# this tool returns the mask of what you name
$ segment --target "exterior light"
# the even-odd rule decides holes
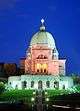
[[[34,95],[37,93],[34,91],[33,94]]]
[[[47,92],[45,92],[45,95],[47,95]]]
[[[33,102],[35,100],[32,96],[31,101]]]
[[[46,98],[47,103],[49,100],[49,98]]]
[[[46,105],[47,107],[48,110],[48,104]]]

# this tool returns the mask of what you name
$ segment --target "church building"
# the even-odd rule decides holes
[[[26,54],[25,58],[20,59],[20,69],[25,71],[25,75],[17,76],[12,76],[8,78],[8,84],[14,88],[16,88],[23,89],[21,88],[30,89],[52,89],[56,88],[65,89],[71,88],[73,85],[73,80],[69,77],[65,76],[66,74],[65,64],[66,60],[64,59],[59,59],[59,54],[57,49],[56,46],[54,38],[51,33],[47,32],[45,26],[43,18],[41,21],[41,25],[39,31],[33,35],[32,40],[31,38],[30,44],[26,52]]]
[[[59,54],[55,44],[55,41],[51,33],[47,32],[44,25],[44,21],[42,18],[41,23],[40,30],[35,34],[33,36],[31,40],[30,45],[27,51],[26,52],[27,57],[26,55],[26,57],[21,59],[21,64],[20,62],[21,70],[22,68],[25,72],[26,73],[37,74],[41,73],[44,74],[59,75],[65,75],[65,64],[66,60],[64,59],[59,59]]]

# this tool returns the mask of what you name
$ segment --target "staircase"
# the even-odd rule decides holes
[[[44,99],[43,90],[38,90],[36,93],[36,104],[35,102],[36,106],[36,110],[39,111],[45,111],[44,108]]]

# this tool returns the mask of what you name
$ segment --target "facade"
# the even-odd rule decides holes
[[[16,88],[21,89],[44,89],[42,90],[51,89],[68,89],[72,87],[73,85],[73,80],[69,77],[62,77],[50,75],[22,75],[20,76],[12,76],[8,78],[8,85],[14,89]]]
[[[33,36],[31,40],[30,45],[27,51],[26,52],[26,57],[21,59],[20,62],[20,69],[25,71],[25,75],[17,76],[12,76],[8,78],[8,84],[11,88],[15,89],[16,88],[21,89],[25,88],[26,89],[44,89],[42,90],[49,89],[57,89],[55,88],[63,89],[67,89],[72,87],[73,86],[73,82],[72,78],[68,77],[65,76],[65,64],[66,60],[64,59],[59,59],[59,54],[55,44],[55,41],[52,35],[48,32],[46,32],[44,24],[44,20],[42,18],[41,22],[40,31],[33,35]]]

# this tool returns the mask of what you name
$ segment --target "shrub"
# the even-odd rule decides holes
[[[2,82],[0,82],[0,95],[3,91],[4,93],[5,88],[5,84]]]
[[[31,97],[33,96],[33,90],[16,90],[18,89],[14,90],[6,91],[0,95],[0,100],[3,101],[21,101],[21,100],[29,102],[31,101]]]

